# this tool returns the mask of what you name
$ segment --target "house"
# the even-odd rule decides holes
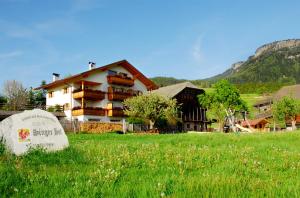
[[[268,129],[267,127],[269,123],[269,121],[268,120],[263,118],[258,118],[260,119],[256,119],[247,121],[243,121],[241,125],[243,126],[241,127],[249,128],[249,124],[251,128],[256,130],[257,131],[269,131],[269,127]]]
[[[58,105],[64,106],[64,111],[68,120],[88,121],[120,122],[124,117],[122,101],[130,97],[144,93],[157,88],[155,84],[145,76],[126,60],[123,60],[100,67],[96,67],[95,63],[90,62],[88,71],[62,79],[59,79],[59,74],[53,73],[53,82],[52,82],[36,89],[47,89],[46,106],[52,108]]]
[[[300,128],[300,115],[296,116],[296,120],[295,118],[296,122],[296,127],[299,128]],[[292,127],[292,123],[290,119],[287,119],[286,122],[286,126],[288,127]]]
[[[296,84],[298,85],[285,86],[283,87],[274,94],[271,96],[257,102],[254,106],[258,111],[258,113],[256,116],[257,119],[263,118],[266,119],[270,119],[273,117],[272,112],[272,107],[273,103],[281,99],[286,96],[289,96],[298,100],[300,100],[300,84]],[[296,125],[299,129],[300,125],[300,115],[298,115],[296,121]],[[291,121],[287,120],[286,123],[287,127],[291,126]]]
[[[151,92],[152,93],[161,95],[168,98],[176,99],[178,104],[180,105],[180,118],[182,119],[182,123],[178,126],[179,130],[190,131],[190,130],[197,131],[207,131],[207,127],[208,121],[206,117],[206,109],[201,107],[198,101],[197,96],[204,93],[204,90],[197,87],[188,81],[181,83],[160,88]]]

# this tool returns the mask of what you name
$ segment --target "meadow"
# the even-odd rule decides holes
[[[220,133],[206,134],[145,135],[130,134],[122,135],[112,133],[99,135],[83,134],[69,135],[70,147],[63,151],[52,153],[45,153],[40,150],[34,150],[25,156],[17,157],[6,152],[2,145],[0,149],[0,197],[260,197],[264,196],[271,197],[300,197],[300,131],[296,132],[251,134],[224,134]]]

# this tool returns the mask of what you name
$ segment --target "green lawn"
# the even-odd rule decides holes
[[[122,135],[114,134],[92,135],[85,134],[77,135],[69,135],[70,147],[62,152],[46,154],[40,151],[34,151],[25,157],[16,157],[8,154],[0,149],[0,197],[11,196],[28,197],[158,197],[162,196],[171,197],[260,197],[264,196],[271,197],[300,197],[300,131],[287,133],[243,134],[189,134],[167,135]]]

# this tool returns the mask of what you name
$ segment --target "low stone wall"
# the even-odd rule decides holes
[[[118,123],[111,123],[93,122],[83,122],[85,123],[81,123],[80,127],[80,131],[82,132],[93,133],[103,133],[115,131],[122,131],[123,129],[123,128],[122,124]]]

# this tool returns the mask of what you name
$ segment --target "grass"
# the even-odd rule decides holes
[[[252,134],[188,134],[166,135],[120,135],[114,134],[92,135],[85,134],[75,135],[69,135],[70,147],[66,150],[54,153],[46,153],[36,150],[25,156],[17,157],[4,152],[0,153],[0,197],[112,197],[244,197],[300,197],[300,130],[299,132]]]

